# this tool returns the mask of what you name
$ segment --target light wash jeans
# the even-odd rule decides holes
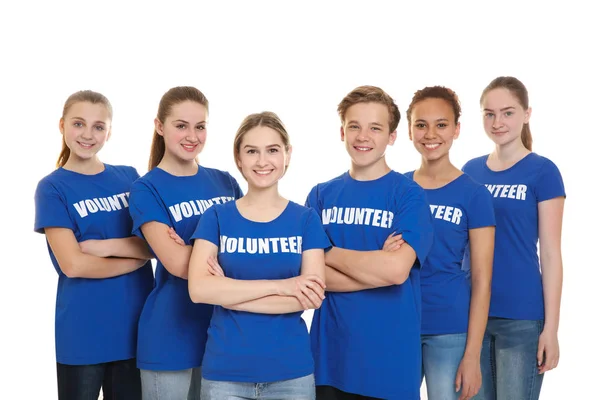
[[[143,400],[200,400],[201,368],[199,367],[185,370],[171,371],[163,371],[141,370],[142,392],[142,396]]]
[[[483,380],[481,389],[474,400],[535,400],[539,399],[543,378],[538,372],[537,363],[537,354],[539,337],[543,329],[544,322],[540,320],[515,320],[491,317],[488,321],[486,332],[484,338],[481,358],[482,376]]]
[[[281,381],[264,383],[256,383],[217,381],[202,379],[201,388],[201,400],[315,400],[315,382],[313,374],[304,377]]]
[[[423,368],[421,376],[425,378],[428,400],[454,400],[459,399],[461,392],[455,392],[455,381],[458,368],[463,357],[466,346],[467,333],[461,333],[457,334],[421,335]]]

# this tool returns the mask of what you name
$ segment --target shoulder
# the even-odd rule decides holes
[[[105,168],[111,172],[118,174],[123,175],[131,179],[132,181],[137,179],[140,176],[136,169],[132,166],[126,165],[116,165],[106,164],[105,162]]]
[[[486,155],[480,156],[472,159],[466,162],[463,167],[463,171],[465,171],[472,168],[478,168],[482,167],[485,163],[489,155],[487,153]]]
[[[346,172],[334,178],[324,182],[319,183],[313,187],[311,191],[322,192],[327,190],[344,184],[344,181],[347,174],[347,172]]]
[[[58,187],[63,183],[67,181],[67,176],[62,168],[58,168],[52,172],[41,179],[37,184],[36,193],[52,191],[59,191]]]

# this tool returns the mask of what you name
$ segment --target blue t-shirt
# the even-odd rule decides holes
[[[153,286],[153,276],[151,262],[133,272],[116,277],[103,279],[69,278],[62,272],[51,248],[47,245],[51,260],[59,276],[56,303],[55,327],[56,358],[58,363],[70,365],[87,365],[136,358],[137,325],[139,316],[146,298]],[[35,232],[44,233],[46,228],[64,228],[72,230],[78,242],[93,239],[99,240],[130,237],[132,222],[128,211],[130,186],[139,176],[133,167],[105,165],[104,171],[94,175],[86,175],[59,168],[40,181],[35,192]]]
[[[319,184],[311,190],[306,204],[316,209],[333,246],[353,250],[364,251],[381,250],[386,239],[393,232],[402,233],[404,239],[417,253],[417,261],[409,278],[402,284],[362,291],[343,293],[328,292],[321,308],[315,311],[311,328],[312,349],[315,360],[316,384],[333,386],[345,392],[387,399],[419,399],[421,376],[420,297],[418,264],[423,264],[432,244],[433,234],[432,216],[422,188],[402,174],[393,171],[374,181],[356,181],[347,172],[328,182]]]
[[[140,369],[153,370],[181,370],[201,366],[206,338],[206,333],[212,312],[212,305],[193,303],[189,296],[187,280],[172,275],[157,257],[155,286],[148,298],[142,312],[139,324],[138,357],[137,364]],[[239,198],[242,194],[238,184],[230,174],[214,169],[199,166],[196,174],[192,176],[174,176],[159,168],[154,168],[134,183],[131,191],[130,210],[133,220],[133,233],[143,238],[141,226],[146,223],[154,221],[162,223],[174,228],[177,234],[190,246],[189,240],[197,225],[201,215],[214,204],[220,204]]]
[[[468,271],[461,269],[465,251],[469,249],[469,230],[495,225],[494,209],[491,196],[485,186],[477,183],[466,174],[462,175],[439,189],[425,189],[433,219],[434,229],[434,241],[426,261],[421,268],[422,324],[422,334],[443,334],[466,333],[468,329],[471,289]],[[405,175],[414,180],[414,170]]]
[[[300,312],[274,315],[229,310],[216,305],[208,332],[208,338],[202,369],[203,377],[210,380],[242,382],[271,382],[299,378],[313,373],[314,369],[308,330]],[[203,216],[191,239],[206,239],[219,247],[218,260],[227,277],[240,280],[278,280],[299,276],[301,272],[302,252],[311,249],[326,249],[331,246],[315,211],[290,201],[282,213],[271,222],[255,222],[247,219],[240,214],[234,202],[214,207]]]
[[[538,242],[538,203],[557,197],[566,196],[562,177],[556,165],[550,160],[535,153],[531,153],[509,168],[502,171],[492,171],[486,164],[488,156],[478,157],[466,163],[462,170],[478,182],[485,184],[492,195],[495,210],[496,226],[490,316],[522,320],[540,320],[544,318],[544,307],[541,274],[537,248]],[[465,268],[470,268],[469,264],[470,260],[465,258]]]

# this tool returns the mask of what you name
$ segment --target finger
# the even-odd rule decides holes
[[[296,297],[299,301],[300,302],[303,309],[306,310],[310,308],[309,305],[309,301],[308,299],[301,291]]]
[[[319,308],[321,303],[321,299],[316,295],[316,293],[309,288],[304,288],[303,292],[309,301],[311,306],[310,308]]]
[[[321,300],[325,299],[325,294],[324,290],[318,285],[314,284],[310,286],[308,286],[309,290],[310,290],[316,294]]]
[[[460,390],[462,385],[462,374],[460,373],[458,373],[455,380],[455,391],[457,394]]]
[[[538,368],[542,367],[544,363],[544,355],[545,347],[543,343],[538,344],[537,359]]]
[[[322,278],[316,275],[312,275],[305,277],[309,280],[318,283],[324,290],[326,287],[325,283]]]

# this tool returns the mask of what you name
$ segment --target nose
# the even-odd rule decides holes
[[[193,127],[187,131],[186,140],[192,143],[196,143],[199,142],[199,139]]]
[[[91,140],[92,138],[93,140],[93,135],[91,129],[92,131],[93,127],[89,127],[85,129],[84,129],[82,134],[82,138]]]
[[[494,115],[493,123],[492,127],[496,129],[497,128],[501,127],[503,124],[502,120],[502,116],[500,115],[496,115],[495,117]]]
[[[262,166],[266,166],[267,162],[265,153],[263,152],[259,152],[257,160],[257,166],[262,167]]]
[[[360,141],[367,141],[369,136],[368,126],[367,128],[361,129],[360,130],[357,136],[357,140]]]
[[[437,137],[437,127],[436,127],[433,126],[426,129],[424,136],[427,139],[433,139]]]

